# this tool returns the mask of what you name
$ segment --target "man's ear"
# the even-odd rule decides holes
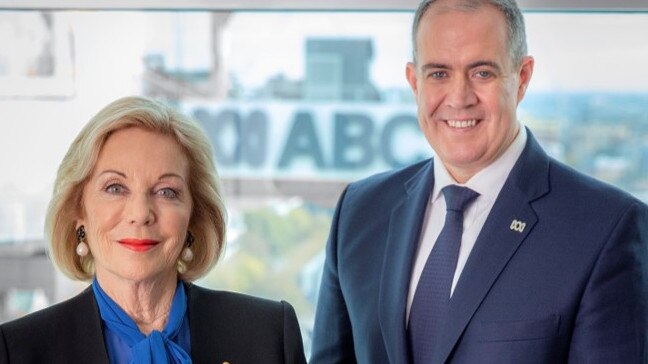
[[[408,62],[406,66],[406,78],[412,90],[416,100],[417,98],[418,100],[418,89],[417,80],[418,78],[416,70],[416,64],[412,62]]]
[[[532,77],[534,66],[534,58],[530,56],[525,56],[522,60],[519,71],[519,83],[517,95],[517,103],[519,104],[525,96],[529,84]]]

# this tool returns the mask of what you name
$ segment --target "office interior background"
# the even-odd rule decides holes
[[[144,95],[166,101],[201,122],[212,142],[229,214],[226,252],[215,268],[197,283],[211,288],[237,291],[291,302],[296,308],[308,352],[328,229],[338,195],[349,182],[433,156],[417,127],[415,102],[405,78],[405,63],[411,59],[410,27],[417,1],[214,1],[0,1],[0,323],[71,297],[87,285],[64,278],[51,264],[43,234],[44,217],[58,165],[73,138],[94,113],[114,99],[128,95]],[[648,42],[648,4],[643,1],[519,1],[526,18],[529,50],[537,62],[528,94],[519,108],[519,119],[533,131],[549,154],[583,172],[624,189],[648,202]]]

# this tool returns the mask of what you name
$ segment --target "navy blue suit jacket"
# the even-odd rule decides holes
[[[529,132],[527,144],[504,185],[479,235],[451,299],[450,310],[432,363],[647,363],[648,235],[648,206],[628,194],[583,175],[548,157]],[[395,172],[380,174],[350,185],[340,199],[331,229],[316,316],[311,363],[408,363],[409,357],[406,330],[406,303],[412,266],[420,237],[423,218],[434,181],[433,161],[429,160]],[[513,219],[525,223],[524,229],[512,229]]]

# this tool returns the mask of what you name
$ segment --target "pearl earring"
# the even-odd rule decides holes
[[[192,261],[194,256],[192,251],[189,247],[185,247],[182,252],[181,257],[182,260],[186,262],[188,262]]]
[[[190,233],[192,232],[188,232],[187,235],[186,241],[187,245],[182,251],[181,255],[181,259],[185,262],[189,262],[193,260],[194,256],[193,252],[190,247],[193,243],[194,239],[192,234]]]
[[[78,243],[76,247],[76,254],[81,257],[85,257],[89,253],[89,249],[88,245],[84,242],[86,235],[85,229],[83,225],[81,225],[77,230],[76,232],[77,238]]]

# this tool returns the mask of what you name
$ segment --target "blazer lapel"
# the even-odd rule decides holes
[[[70,335],[75,337],[74,344],[88,361],[100,364],[108,364],[108,355],[103,336],[102,322],[99,311],[92,288],[88,287],[78,296],[77,315],[70,319],[74,321],[70,326],[75,328]],[[70,333],[70,330],[62,329],[60,331]]]
[[[200,287],[194,285],[188,282],[183,282],[187,296],[187,308],[189,317],[191,356],[194,363],[209,362],[210,358],[210,353],[216,353],[220,352],[220,340],[213,337],[220,333],[220,328],[218,322],[218,314],[214,315],[204,310],[210,310],[210,307],[205,307],[205,300],[201,299]],[[211,338],[216,340],[206,340],[203,338]],[[202,336],[203,340],[199,340]]]
[[[445,363],[464,330],[500,273],[537,222],[538,218],[531,206],[531,202],[547,193],[549,189],[548,180],[549,160],[531,134],[527,129],[528,140],[525,149],[516,163],[500,193],[479,235],[452,296],[448,317],[432,363]],[[526,225],[515,224],[515,220]]]
[[[379,318],[385,346],[390,363],[408,363],[408,349],[405,325],[406,319],[406,307],[412,263],[417,249],[424,216],[433,184],[433,162],[430,161],[413,177],[404,186],[403,196],[400,201],[392,211],[389,226],[380,286],[379,301]]]

